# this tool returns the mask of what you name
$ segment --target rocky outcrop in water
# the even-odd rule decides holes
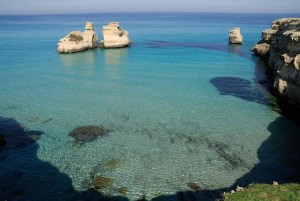
[[[296,106],[300,108],[300,18],[285,18],[274,21],[272,24],[272,28],[262,31],[262,40],[257,43],[251,50],[257,55],[268,59],[268,63],[273,74],[272,74],[274,81],[274,87],[280,96],[285,98],[291,103]]]
[[[103,39],[100,44],[100,47],[107,48],[116,48],[125,47],[129,45],[130,45],[131,42],[128,36],[128,32],[120,27],[119,23],[115,22],[112,22],[105,26],[103,26]]]
[[[95,31],[94,32],[94,27],[92,23],[87,21],[84,32],[77,31],[73,31],[63,38],[59,40],[58,47],[58,51],[61,53],[69,53],[81,51],[97,47],[98,43],[98,37]]]
[[[241,44],[243,41],[243,37],[240,32],[240,28],[238,27],[234,27],[236,28],[231,29],[229,35],[229,42],[232,44]]]
[[[97,137],[105,135],[108,131],[102,127],[96,126],[82,126],[74,129],[69,133],[69,136],[71,136],[77,140],[78,141],[80,141],[84,142],[91,141],[97,138]]]

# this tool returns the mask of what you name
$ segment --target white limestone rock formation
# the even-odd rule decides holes
[[[262,40],[255,45],[252,50],[256,55],[261,56],[268,59],[268,63],[273,73],[274,83],[274,87],[277,91],[278,95],[286,99],[287,101],[300,108],[300,40],[300,18],[285,18],[274,21],[272,24],[272,29],[268,29],[262,32]]]
[[[269,56],[270,42],[271,44],[272,37],[276,32],[278,30],[271,29],[267,29],[263,31],[261,37],[263,38],[257,43],[259,44],[254,45],[251,51],[253,52],[257,55],[263,57],[268,58]]]
[[[103,39],[100,44],[100,47],[107,48],[117,48],[129,46],[131,42],[128,36],[128,32],[120,27],[119,23],[115,22],[112,22],[105,26],[103,26]]]
[[[236,27],[230,30],[229,38],[229,42],[232,44],[242,44],[243,40],[243,37],[240,32],[240,28],[238,27]]]
[[[86,22],[86,24],[84,32],[77,31],[73,31],[63,38],[59,40],[58,44],[58,51],[61,53],[69,53],[82,51],[88,49],[96,48],[98,44],[98,37],[95,31],[94,32],[94,27],[92,23],[90,22]]]

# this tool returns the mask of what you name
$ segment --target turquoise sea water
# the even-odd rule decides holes
[[[195,182],[206,192],[214,192],[220,189],[238,185],[246,185],[253,182],[292,181],[299,179],[297,137],[300,132],[300,127],[277,112],[276,99],[258,81],[265,78],[265,63],[251,54],[250,49],[260,39],[262,30],[269,28],[272,21],[282,17],[298,17],[290,14],[280,15],[197,13],[105,13],[101,14],[50,15],[28,16],[0,16],[0,130],[8,139],[7,147],[0,150],[1,191],[0,198],[11,200],[81,200],[90,195],[92,178],[98,174],[115,180],[114,185],[97,192],[92,192],[93,196],[124,196],[116,190],[122,187],[129,189],[125,199],[136,200],[144,195],[148,199],[180,200],[180,191],[196,199],[214,197],[209,193],[195,193],[191,195],[187,183]],[[92,21],[100,39],[102,26],[112,21],[118,21],[124,29],[128,31],[132,42],[132,47],[119,49],[95,49],[73,54],[58,54],[56,50],[58,40],[73,30],[83,30],[86,21]],[[68,135],[75,127],[89,125],[103,126],[110,131],[106,136],[98,138],[92,142],[78,143]],[[229,45],[227,41],[229,30],[236,26],[240,27],[244,38],[243,45]],[[42,134],[39,140],[29,144],[23,136],[33,134]],[[114,170],[107,169],[105,164],[112,160],[120,160],[121,164]]]

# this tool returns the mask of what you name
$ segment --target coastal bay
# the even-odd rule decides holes
[[[54,200],[67,200],[89,194],[136,200],[144,196],[148,199],[180,195],[184,197],[190,195],[179,192],[204,191],[195,195],[212,199],[224,189],[238,185],[247,185],[252,182],[270,183],[274,180],[283,183],[299,179],[297,166],[299,159],[297,144],[300,125],[281,113],[281,108],[276,98],[259,81],[266,78],[266,63],[251,53],[250,49],[261,37],[261,31],[269,27],[271,22],[282,17],[294,17],[293,14],[168,13],[97,13],[91,14],[9,16],[0,15],[0,131],[5,134],[7,147],[1,148],[0,157],[2,182],[0,198],[19,198],[23,200],[36,200],[51,194]],[[57,54],[57,41],[72,30],[81,30],[86,21],[92,21],[97,35],[101,38],[102,26],[116,20],[130,33],[131,47],[116,49],[94,49],[72,54]],[[236,26],[240,27],[244,37],[241,45],[228,45],[228,31]],[[81,127],[93,129],[83,131],[94,136],[90,141],[78,141],[68,134]],[[100,130],[106,130],[103,134],[96,134]]]

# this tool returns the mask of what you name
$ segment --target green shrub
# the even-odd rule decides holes
[[[74,34],[70,34],[69,37],[70,38],[69,41],[73,41],[78,42],[83,40],[83,37],[79,35]]]
[[[223,198],[223,200],[228,201],[282,201],[300,201],[300,184],[292,183],[288,184],[276,185],[261,184],[257,184],[251,185],[248,187],[243,191],[232,193],[226,193]]]

